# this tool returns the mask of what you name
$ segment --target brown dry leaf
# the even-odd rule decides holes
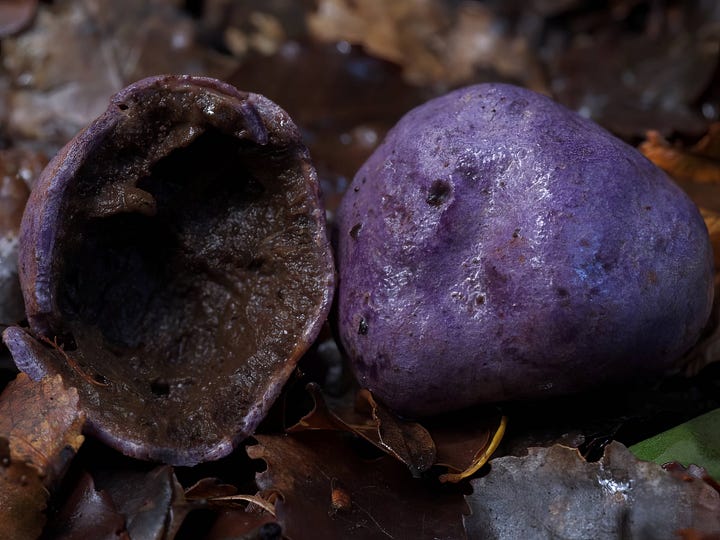
[[[639,147],[640,152],[656,165],[664,170],[677,181],[686,182],[709,183],[713,184],[720,183],[720,160],[703,153],[699,153],[695,147],[688,150],[673,146],[656,131],[649,131],[646,135],[646,140]],[[711,141],[704,142],[701,148],[705,151],[714,152],[714,146],[718,143]],[[717,137],[719,132],[715,127],[713,138]]]
[[[435,0],[397,0],[390,2],[383,0],[321,0],[315,13],[308,15],[307,22],[311,35],[321,41],[344,41],[355,44],[361,44],[371,55],[403,65],[406,77],[414,82],[423,83],[442,79],[444,71],[441,57],[433,47],[438,45],[438,36],[444,33],[449,23],[447,9],[442,3]]]
[[[715,122],[709,126],[708,131],[692,148],[691,152],[695,154],[718,160],[720,160],[720,122]]]
[[[25,318],[25,309],[19,282],[17,264],[20,224],[24,208],[30,192],[31,185],[48,160],[34,152],[17,149],[0,150],[0,244],[1,248],[0,253],[0,323],[13,324]]]
[[[408,466],[413,476],[418,477],[435,463],[436,449],[433,440],[427,430],[418,423],[401,419],[375,400],[370,391],[362,389],[357,393],[354,411],[347,411],[344,418],[353,431]]]
[[[614,442],[607,446],[603,458],[598,462],[586,462],[575,449],[559,446],[547,448],[532,448],[526,457],[505,457],[492,460],[490,474],[472,481],[474,493],[467,498],[473,513],[466,520],[468,535],[475,538],[592,538],[596,540],[607,540],[619,538],[673,538],[676,531],[686,528],[713,534],[720,532],[720,494],[700,480],[683,481],[663,471],[658,464],[638,461],[621,443]]]
[[[450,472],[440,475],[439,480],[443,482],[458,482],[474,474],[488,461],[499,445],[504,435],[507,422],[507,418],[496,413],[486,414],[475,414],[471,417],[468,413],[458,413],[455,418],[445,418],[436,420],[427,426],[437,448],[436,464],[448,468]]]
[[[287,429],[289,433],[311,430],[343,430],[356,434],[403,463],[407,466],[414,477],[418,477],[435,463],[435,446],[428,431],[418,423],[402,420],[376,401],[368,390],[362,389],[358,392],[354,409],[341,410],[334,412],[329,410],[318,385],[311,383],[307,387],[314,401],[314,408],[296,424]]]
[[[19,538],[26,539],[36,538],[40,536],[46,520],[45,511],[48,493],[34,468],[19,461],[12,461],[5,454],[0,465],[0,538],[9,539]],[[0,437],[0,441],[6,442],[2,446],[8,447],[7,441]]]
[[[122,2],[108,0],[58,0],[49,5],[41,4],[33,27],[20,35],[3,41],[2,61],[11,85],[9,98],[7,128],[13,138],[35,141],[54,152],[108,106],[108,97],[136,79],[161,73],[182,73],[224,77],[233,69],[234,63],[205,47],[200,46],[194,21],[169,1],[126,0]]]
[[[700,211],[707,227],[714,254],[716,271],[720,269],[720,212],[718,212],[701,207]]]
[[[46,486],[50,486],[62,477],[72,458],[84,441],[81,431],[85,420],[84,414],[79,408],[77,391],[73,388],[66,388],[60,375],[44,378],[38,382],[32,381],[25,373],[20,373],[15,380],[8,385],[0,397],[0,434],[9,440],[12,462],[25,462],[36,470]]]
[[[265,460],[268,469],[256,476],[259,489],[276,489],[281,494],[275,505],[277,517],[286,536],[295,540],[322,538],[344,538],[367,539],[387,538],[440,539],[465,539],[462,517],[466,509],[460,491],[432,486],[421,480],[411,478],[404,467],[394,459],[386,457],[370,462],[364,461],[356,452],[351,442],[342,433],[328,432],[307,432],[294,435],[277,436],[255,435],[260,444],[246,448],[251,458]]]
[[[370,54],[402,66],[406,80],[416,85],[437,84],[457,86],[476,80],[479,70],[490,70],[496,73],[489,78],[503,77],[515,79],[536,90],[547,92],[540,63],[526,36],[521,33],[512,35],[498,15],[498,11],[475,2],[460,2],[456,5],[438,0],[397,0],[390,2],[383,0],[320,0],[316,12],[307,16],[309,32],[318,41],[333,42],[341,41],[362,45]]]

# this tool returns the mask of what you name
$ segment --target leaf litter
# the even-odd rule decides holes
[[[655,128],[649,139],[661,157],[703,209],[714,246],[720,237],[720,192],[715,184],[719,140],[716,126],[697,144],[668,142],[670,133],[699,135],[703,118],[717,120],[720,94],[709,80],[717,60],[716,9],[706,2],[680,9],[630,0],[618,0],[611,10],[584,6],[575,1],[538,1],[502,6],[409,0],[390,6],[372,0],[289,3],[279,0],[235,6],[225,0],[180,3],[173,0],[125,3],[121,10],[101,0],[63,1],[41,4],[31,30],[3,41],[0,115],[4,153],[40,149],[53,152],[102,107],[115,89],[145,73],[180,71],[217,75],[239,68],[237,85],[252,76],[289,97],[301,86],[313,89],[294,105],[293,116],[306,117],[308,139],[321,159],[329,210],[337,202],[347,178],[392,124],[390,117],[450,85],[493,79],[512,80],[547,92],[629,138]],[[498,458],[457,486],[439,485],[437,475],[469,470],[499,432],[503,412],[509,415],[508,433],[496,453],[524,452],[531,443],[546,445],[559,440],[591,455],[614,437],[633,443],[644,430],[660,431],[717,406],[718,371],[707,365],[720,357],[720,307],[716,306],[706,339],[690,354],[692,380],[673,379],[660,387],[589,397],[596,402],[575,414],[570,409],[584,398],[568,399],[562,409],[509,406],[482,413],[482,418],[462,414],[419,423],[396,417],[369,396],[359,411],[352,407],[328,409],[329,427],[344,423],[342,430],[281,435],[266,423],[255,447],[269,465],[257,483],[285,488],[277,491],[226,481],[228,462],[207,467],[208,478],[186,483],[187,471],[126,460],[113,474],[102,467],[66,477],[65,501],[49,495],[46,483],[58,483],[76,449],[60,436],[37,454],[32,436],[21,460],[14,459],[8,434],[0,432],[1,483],[0,537],[38,536],[47,513],[50,527],[74,508],[93,520],[95,527],[80,519],[72,521],[76,537],[121,537],[129,528],[159,538],[280,538],[279,524],[268,509],[277,510],[287,537],[319,537],[319,526],[308,518],[320,513],[319,524],[352,537],[423,537],[426,517],[436,529],[464,536],[463,514],[467,512],[457,491],[483,482],[503,484]],[[366,77],[348,76],[349,85],[327,89],[317,75],[327,66],[335,74],[349,66]],[[372,500],[356,476],[340,473],[355,465],[385,488]],[[596,466],[574,456],[562,478],[582,484],[588,471],[576,463]],[[292,61],[281,60],[295,50],[309,82],[296,85],[301,74],[281,77]],[[695,524],[676,531],[683,539],[718,538]],[[343,122],[313,124],[329,101],[334,102],[332,115]],[[684,501],[673,483],[664,496],[665,509]],[[644,473],[628,459],[629,483],[640,483]],[[376,114],[370,123],[353,112],[364,94],[363,115]],[[427,468],[430,454],[425,432],[435,447],[434,466]],[[232,60],[210,44],[220,42],[236,56]],[[133,495],[119,487],[125,476],[136,487]],[[373,441],[387,456],[369,450],[359,439]],[[94,458],[82,452],[75,465],[81,469]],[[587,508],[580,506],[565,517],[583,519]],[[322,32],[334,32],[323,45],[314,41]],[[475,532],[471,516],[465,519],[471,538]],[[608,476],[621,489],[624,476]],[[233,476],[253,476],[252,466]],[[336,16],[344,16],[343,25],[332,26]],[[309,500],[295,482],[308,486]],[[475,491],[473,504],[488,494]],[[532,472],[526,472],[526,481],[539,480]],[[407,492],[410,502],[396,505]],[[311,95],[323,96],[314,106]],[[513,517],[523,514],[510,506]]]
[[[475,492],[466,498],[473,512],[466,520],[468,535],[474,538],[533,538],[542,537],[610,539],[623,538],[674,538],[676,531],[691,528],[707,533],[720,533],[720,494],[707,484],[697,479],[683,480],[670,475],[657,464],[639,461],[620,443],[611,442],[598,462],[586,462],[576,449],[556,445],[548,448],[531,448],[526,457],[503,457],[492,460],[490,474],[471,481]]]

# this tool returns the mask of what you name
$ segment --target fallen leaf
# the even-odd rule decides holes
[[[402,66],[405,79],[416,85],[456,87],[478,79],[478,73],[491,72],[486,77],[491,79],[506,78],[518,80],[537,90],[545,90],[545,84],[539,60],[523,32],[514,32],[512,28],[496,9],[473,2],[450,3],[437,0],[396,0],[392,3],[381,0],[320,0],[315,11],[307,16],[309,32],[317,40],[327,42],[346,42],[360,45],[372,55]]]
[[[656,165],[664,170],[675,179],[681,182],[691,182],[715,184],[720,182],[720,160],[694,151],[673,146],[656,131],[647,131],[646,139],[638,148],[641,153]]]
[[[676,532],[677,537],[681,538],[683,540],[720,540],[720,533],[712,533],[706,534],[691,528],[692,529],[681,529]]]
[[[449,24],[449,14],[445,5],[435,0],[402,0],[391,2],[380,0],[321,0],[315,13],[308,15],[307,22],[311,35],[320,41],[342,41],[362,45],[371,55],[403,65],[407,79],[422,83],[440,80],[444,72],[441,56],[431,47],[432,37],[443,34]]]
[[[36,470],[46,486],[51,486],[62,477],[72,458],[84,441],[81,431],[85,420],[84,414],[79,408],[77,391],[73,388],[66,388],[60,375],[44,378],[38,382],[32,381],[25,373],[20,373],[15,380],[8,385],[0,397],[0,434],[9,440],[11,458],[12,462],[25,462]]]
[[[203,538],[205,540],[282,540],[282,529],[271,515],[247,512],[240,510],[225,509],[221,511],[211,528]]]
[[[185,490],[185,497],[188,501],[203,500],[211,500],[218,497],[224,497],[237,494],[238,490],[235,486],[222,483],[218,478],[205,478],[200,480]]]
[[[235,65],[210,49],[199,45],[197,31],[191,19],[170,2],[145,2],[141,0],[129,0],[119,3],[109,0],[85,0],[81,2],[58,0],[49,5],[41,3],[34,25],[26,32],[3,41],[3,64],[12,86],[9,99],[8,132],[16,139],[34,141],[54,152],[107,107],[108,97],[130,83],[147,76],[162,73],[179,73],[225,77]]]
[[[662,464],[663,469],[673,474],[684,481],[695,479],[700,479],[709,485],[719,493],[720,493],[720,483],[711,477],[704,468],[693,464],[686,467],[676,461]]]
[[[251,458],[265,460],[268,469],[256,475],[259,489],[277,489],[280,495],[275,504],[276,514],[285,535],[293,540],[324,538],[367,538],[460,539],[465,537],[461,516],[466,510],[461,493],[452,486],[441,487],[409,476],[404,465],[389,457],[369,462],[362,459],[344,434],[335,432],[307,432],[284,436],[254,435],[259,444],[246,448]],[[345,502],[339,509],[333,491],[342,486]]]
[[[107,493],[96,490],[92,476],[84,471],[60,510],[53,518],[44,531],[44,536],[56,540],[132,540],[125,527],[125,519],[117,510],[112,500]]]
[[[611,442],[599,462],[586,462],[577,450],[561,446],[531,449],[526,457],[503,457],[492,460],[489,475],[471,481],[474,491],[467,499],[473,513],[466,519],[468,535],[474,538],[592,538],[596,540],[623,538],[674,538],[674,532],[686,528],[694,528],[705,533],[720,533],[720,495],[702,481],[683,481],[662,470],[659,465],[637,460],[621,443]]]
[[[670,462],[678,462],[686,466],[693,464],[704,468],[715,480],[720,480],[720,409],[716,409],[662,433],[631,446],[630,451],[640,459],[657,463],[661,465]]]
[[[715,122],[710,125],[707,132],[691,149],[691,153],[714,159],[720,159],[720,122]]]
[[[34,538],[39,536],[46,520],[44,512],[49,494],[48,487],[53,487],[62,477],[74,455],[84,440],[81,431],[85,417],[78,408],[78,395],[74,388],[66,389],[60,376],[44,378],[37,383],[21,372],[5,389],[0,396],[0,538]]]
[[[17,265],[20,225],[25,205],[31,190],[39,174],[47,163],[47,158],[42,154],[27,149],[14,148],[0,150],[0,244],[2,248],[0,252],[0,324],[15,324],[25,318],[25,307],[19,281]]]
[[[183,488],[176,479],[172,466],[161,466],[146,472],[133,470],[100,471],[95,476],[96,487],[107,493],[120,514],[125,517],[127,531],[130,538],[146,540],[170,540],[174,537],[191,508],[185,501]]]
[[[707,227],[714,254],[715,266],[716,271],[720,270],[720,213],[712,210],[700,207],[700,211]]]
[[[11,461],[5,456],[0,465],[0,538],[11,539],[30,539],[39,537],[43,529],[46,519],[45,515],[46,503],[49,494],[39,477],[36,469],[22,462]],[[1,446],[8,448],[9,444],[5,441]]]
[[[660,9],[643,19],[633,21],[633,10],[626,10],[624,17],[616,9],[598,8],[595,22],[586,17],[569,17],[556,23],[568,22],[571,27],[562,34],[568,38],[549,43],[543,55],[547,60],[547,71],[552,81],[553,94],[558,101],[592,119],[616,134],[626,137],[642,136],[647,130],[653,129],[665,134],[679,132],[690,135],[700,135],[705,129],[707,121],[696,104],[712,84],[718,58],[717,16],[714,5],[696,3],[683,10]],[[640,31],[628,32],[621,29],[640,23]]]
[[[498,447],[504,435],[507,422],[507,418],[496,413],[483,415],[474,410],[472,415],[462,412],[456,413],[455,417],[445,417],[434,421],[427,426],[432,438],[435,442],[437,453],[436,464],[447,468],[450,472],[439,475],[440,482],[458,482],[474,474],[487,462]]]
[[[404,420],[395,415],[375,400],[368,390],[362,389],[356,394],[355,408],[332,411],[328,408],[318,384],[311,383],[306,386],[314,401],[314,408],[296,424],[286,430],[291,433],[309,430],[343,430],[356,434],[406,465],[414,477],[418,477],[431,468],[435,461],[435,445],[427,430],[418,423]]]

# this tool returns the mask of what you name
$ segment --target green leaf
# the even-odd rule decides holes
[[[668,462],[676,461],[685,466],[692,464],[704,467],[713,478],[720,481],[720,409],[716,409],[696,418],[634,445],[629,448],[632,453],[641,460],[652,461],[662,465]]]

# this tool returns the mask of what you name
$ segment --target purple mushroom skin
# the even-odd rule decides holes
[[[458,90],[424,104],[405,115],[357,173],[338,211],[339,334],[361,384],[397,411],[410,415],[436,414],[484,402],[537,398],[586,390],[599,384],[627,382],[636,377],[659,376],[677,368],[679,358],[696,342],[711,310],[713,273],[712,252],[705,224],[693,202],[662,172],[632,148],[585,118],[532,91],[504,84],[483,84]]]
[[[299,132],[286,112],[267,99],[213,79],[187,76],[161,76],[140,80],[112,97],[108,110],[70,142],[47,166],[31,196],[23,218],[20,241],[19,270],[31,333],[47,339],[43,344],[19,327],[6,329],[4,338],[19,368],[34,378],[60,372],[78,390],[90,433],[130,456],[186,466],[222,457],[254,432],[325,321],[332,302],[335,275],[317,177]],[[64,352],[47,345],[57,337],[68,345]]]

